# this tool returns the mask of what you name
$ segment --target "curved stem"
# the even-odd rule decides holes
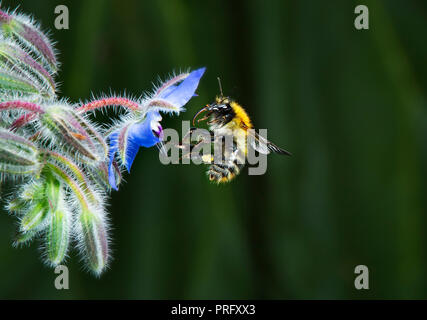
[[[1,102],[0,105],[0,111],[8,110],[13,109],[22,109],[33,112],[38,113],[43,113],[45,112],[42,107],[34,103],[28,102],[27,101],[15,100],[16,101],[11,101]]]
[[[78,112],[86,112],[102,108],[109,106],[120,106],[136,111],[140,109],[139,104],[136,102],[127,98],[121,97],[109,97],[111,98],[107,98],[95,100],[88,103],[78,108],[77,109]]]

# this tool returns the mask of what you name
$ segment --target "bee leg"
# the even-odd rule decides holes
[[[197,136],[197,138],[198,140],[196,144],[192,145],[191,145],[190,149],[191,151],[194,149],[192,148],[198,147],[204,144],[211,144],[215,142],[215,137],[213,132],[211,131],[209,131],[210,137],[207,137],[203,135],[201,136]],[[195,155],[192,151],[192,154],[194,154],[197,158],[197,155]],[[204,163],[206,161],[202,159]],[[209,162],[210,164],[211,160],[209,160]],[[199,148],[198,149],[199,151]]]
[[[203,163],[204,164],[212,164],[214,160],[213,156],[211,155],[201,155],[203,156],[198,155],[198,156],[201,160]]]
[[[198,135],[195,137],[198,141],[197,144],[201,143],[199,142],[209,143],[213,143],[214,141],[214,133],[212,131],[208,131],[210,135],[210,137],[209,138],[204,135]],[[196,128],[191,128],[194,129],[198,129]]]
[[[196,144],[188,144],[190,145],[180,147],[183,151],[182,159],[183,158],[191,158],[195,156],[193,149],[197,146],[203,142],[200,142]]]
[[[187,133],[186,133],[182,139],[182,143],[177,145],[176,146],[176,147],[181,149],[185,149],[186,146],[184,144],[185,141],[190,141],[191,134],[198,128],[192,127],[191,127]],[[191,143],[190,144],[191,146]]]
[[[175,145],[175,147],[182,150],[182,157],[181,155],[180,159],[186,158],[190,158],[191,156],[192,149],[194,148],[194,144],[192,144],[190,138],[191,138],[191,134],[198,128],[193,127],[189,129],[189,130],[184,136],[182,140],[181,144],[179,144]]]
[[[203,121],[208,119],[209,117],[210,116],[205,116],[202,118],[198,119],[197,123],[198,122]]]
[[[214,134],[211,130],[210,132],[209,130],[210,136],[209,138],[205,137],[207,136],[201,135],[196,136],[197,140],[196,138],[197,142],[195,143],[190,143],[189,146],[190,146],[190,150],[194,148],[196,146],[198,146],[203,143],[209,144],[207,143],[212,143],[216,140],[214,138]],[[183,138],[183,141],[185,141],[190,138],[192,132],[196,130],[198,128],[191,128]],[[181,149],[184,149],[186,146],[182,144],[175,146]]]
[[[206,135],[200,135],[196,136],[197,143],[193,143],[177,145],[177,147],[183,150],[182,158],[189,158],[196,159],[206,164],[210,164],[213,160],[209,158],[209,159],[204,156],[200,156],[197,152],[193,152],[194,147],[195,148],[200,151],[200,146],[204,144],[210,144],[214,142],[214,133],[211,131],[209,131],[211,137],[206,137]],[[192,127],[185,135],[183,138],[183,141],[190,141],[191,136],[195,130],[199,128]]]
[[[210,143],[213,142],[214,134],[213,132],[209,131],[210,135],[210,142],[208,138],[207,140],[205,136],[201,135],[196,136],[197,140],[197,144],[203,141],[206,143]],[[187,133],[184,136],[182,140],[183,142],[186,141],[190,141],[191,135],[194,134],[192,133],[198,129],[199,128],[193,127],[191,127]],[[175,146],[182,149],[186,147],[182,144],[180,144],[178,145]],[[191,146],[191,143],[190,144]]]
[[[182,158],[197,158],[201,157],[197,154],[199,153],[194,152],[193,149],[202,145],[206,143],[205,142],[204,140],[201,140],[196,143],[190,143],[189,145],[185,145],[177,146],[179,148],[183,150]],[[200,150],[199,148],[196,150]]]
[[[187,132],[183,138],[183,140],[187,139],[191,139],[190,138],[194,131],[195,131],[199,128],[195,127],[191,127],[188,132]]]
[[[185,155],[183,155],[183,158],[190,158],[196,160],[196,159],[203,162],[204,164],[210,163],[213,161],[211,155],[200,155],[200,146],[206,144],[207,144],[204,140],[200,140],[198,143],[194,144],[190,144],[190,148],[189,152],[185,153]],[[198,151],[197,152],[193,150],[195,149]],[[210,156],[207,158],[205,157]]]

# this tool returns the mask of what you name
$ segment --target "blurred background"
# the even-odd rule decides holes
[[[189,120],[200,107],[210,102],[219,91],[216,78],[220,75],[225,94],[233,97],[244,105],[258,128],[267,128],[270,140],[293,153],[292,158],[270,155],[267,173],[261,176],[247,176],[247,169],[232,183],[219,187],[210,183],[205,175],[206,167],[193,165],[161,165],[156,149],[141,149],[121,191],[112,193],[110,205],[114,258],[109,269],[99,280],[85,272],[75,251],[69,260],[70,290],[57,291],[54,286],[55,273],[41,262],[37,242],[20,250],[11,246],[17,220],[2,210],[0,216],[0,298],[61,299],[356,299],[427,298],[427,71],[426,56],[427,4],[423,1],[266,1],[262,0],[216,1],[63,0],[25,1],[2,0],[2,7],[16,8],[35,17],[57,42],[62,69],[57,79],[61,82],[61,95],[78,102],[110,90],[138,95],[150,89],[158,76],[165,78],[174,70],[206,66],[207,70],[198,89],[199,96],[187,104],[187,112],[177,117],[164,117],[163,126],[181,130],[181,120]],[[354,28],[354,9],[360,3],[369,7],[370,29],[359,31]],[[67,5],[70,13],[70,30],[56,30],[54,8],[61,4]],[[356,290],[354,269],[358,265],[369,266],[370,290]]]

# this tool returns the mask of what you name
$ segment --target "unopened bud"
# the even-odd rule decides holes
[[[17,246],[24,245],[28,243],[34,239],[37,236],[38,232],[36,231],[29,231],[27,232],[20,232],[16,235],[14,240],[13,245],[17,247]]]
[[[95,212],[83,211],[79,219],[82,233],[81,246],[84,251],[85,257],[89,267],[96,275],[100,275],[104,270],[107,264],[109,255],[108,240],[106,226],[102,218]]]
[[[20,198],[24,201],[29,201],[40,200],[45,199],[45,183],[44,179],[37,179],[37,180],[30,182],[23,186],[22,190],[20,194]]]
[[[11,211],[12,212],[18,213],[22,211],[26,208],[26,202],[20,199],[15,199],[10,201],[9,201],[7,205],[6,206],[7,210]]]
[[[30,19],[23,15],[8,14],[0,10],[0,26],[5,36],[8,37],[14,38],[28,50],[33,52],[37,58],[42,60],[46,67],[50,69],[52,73],[57,71],[57,61],[51,44],[48,38],[32,23]]]
[[[49,73],[39,62],[34,59],[17,45],[9,41],[5,40],[0,43],[0,63],[3,74],[10,75],[10,81],[13,78],[22,78],[25,82],[26,85],[30,85],[31,89],[36,90],[43,96],[52,97],[55,95],[55,84],[52,77]],[[16,83],[9,81],[9,86],[16,87]]]
[[[46,220],[48,213],[48,207],[45,201],[38,201],[33,205],[31,206],[22,218],[20,222],[20,230],[24,232],[32,231],[36,231],[42,228]]]
[[[40,118],[42,125],[48,130],[50,139],[51,138],[67,152],[75,157],[80,155],[91,161],[97,161],[104,158],[104,153],[103,146],[89,133],[88,124],[86,123],[80,123],[72,113],[71,110],[67,110],[66,106],[57,105],[49,107],[45,113]]]
[[[40,169],[40,164],[38,158],[38,149],[33,143],[22,137],[5,129],[0,128],[0,172],[3,173],[13,175],[17,175],[36,174]]]
[[[39,94],[39,88],[33,83],[22,75],[15,72],[8,72],[4,68],[0,68],[0,86],[2,91],[9,92],[16,92],[16,91],[28,94],[33,95]]]
[[[50,210],[49,219],[49,226],[46,235],[46,241],[47,259],[53,266],[60,264],[65,258],[69,246],[70,232],[71,214],[67,207],[64,197],[64,193],[61,187],[59,187],[56,194],[52,195],[56,198],[56,204],[54,208]],[[47,192],[49,201],[50,201],[49,193],[57,189],[53,186],[50,191]],[[55,199],[51,200],[55,203]]]

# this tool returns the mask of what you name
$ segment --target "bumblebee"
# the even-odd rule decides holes
[[[196,113],[193,118],[193,127],[196,120],[201,114],[205,113],[203,118],[198,119],[198,122],[207,120],[211,137],[210,141],[201,140],[197,144],[209,142],[215,145],[220,145],[222,154],[220,161],[211,156],[202,159],[205,164],[209,164],[209,168],[207,173],[210,180],[219,183],[229,182],[239,174],[245,163],[246,158],[248,154],[248,140],[250,140],[250,145],[257,151],[263,154],[268,154],[272,152],[283,155],[291,155],[288,151],[284,150],[256,133],[252,124],[250,117],[241,105],[237,102],[229,97],[223,96],[220,80],[218,77],[220,89],[220,95],[216,97],[214,102],[207,105]],[[227,148],[226,144],[222,144],[223,137],[228,138],[232,143]],[[192,127],[189,134],[198,128]]]

